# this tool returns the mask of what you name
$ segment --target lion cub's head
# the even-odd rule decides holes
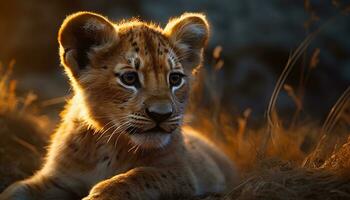
[[[114,24],[107,19],[97,14],[86,12],[80,12],[70,16],[64,21],[59,33],[59,38],[61,61],[64,66],[73,86],[76,95],[80,95],[90,118],[103,130],[109,130],[113,134],[125,134],[129,136],[132,142],[144,148],[155,148],[164,146],[169,142],[181,123],[185,105],[188,98],[189,88],[189,81],[192,69],[201,64],[203,48],[208,40],[209,27],[204,15],[190,13],[171,20],[164,29],[135,20],[118,24]]]

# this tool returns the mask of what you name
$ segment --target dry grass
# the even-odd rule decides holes
[[[217,118],[213,118],[218,109],[214,107],[206,109],[195,105],[190,105],[190,113],[194,113],[198,116],[206,116],[201,118],[190,117],[193,121],[186,129],[196,130],[203,133],[222,148],[236,163],[242,174],[242,182],[228,194],[211,196],[199,199],[328,199],[350,199],[350,139],[346,139],[349,135],[349,115],[350,87],[345,91],[334,105],[322,126],[314,122],[308,122],[300,123],[294,118],[291,126],[284,125],[279,117],[275,107],[277,99],[283,85],[286,91],[296,104],[296,114],[303,109],[300,95],[289,85],[284,84],[288,75],[296,61],[307,47],[311,40],[309,36],[290,58],[277,83],[267,110],[267,127],[263,127],[257,130],[251,129],[247,126],[251,110],[247,109],[243,112],[242,116],[234,117],[228,113],[221,111]],[[194,85],[194,96],[199,99],[203,96],[203,92],[207,89],[216,91],[215,84],[211,79],[205,79],[208,73],[215,73],[217,68],[213,66],[213,70],[204,69],[196,74],[199,80],[208,81],[204,84]],[[317,66],[319,50],[316,49],[311,58],[309,68],[313,69]],[[212,98],[213,104],[219,100]],[[305,80],[310,74],[305,74]],[[210,88],[204,87],[210,84]]]
[[[233,116],[229,113],[221,112],[217,115],[219,109],[214,107],[217,101],[220,106],[220,95],[214,92],[209,94],[212,100],[213,108],[204,108],[191,104],[189,113],[195,113],[199,116],[206,116],[200,118],[188,117],[194,119],[188,128],[195,129],[203,133],[222,148],[236,163],[242,174],[241,183],[226,195],[215,195],[197,199],[252,199],[264,199],[268,200],[275,199],[283,200],[288,199],[350,199],[350,140],[349,136],[350,116],[350,87],[346,89],[330,111],[323,125],[315,122],[302,122],[298,119],[303,108],[303,100],[305,86],[309,80],[310,74],[317,66],[319,62],[320,49],[315,49],[307,62],[306,50],[313,39],[323,27],[311,33],[291,55],[277,82],[267,109],[266,126],[256,130],[247,126],[252,110],[248,108],[239,116]],[[214,64],[211,69],[197,70],[198,79],[205,83],[194,84],[194,103],[202,98],[205,90],[217,91],[219,87],[215,83],[215,78],[211,78],[218,68]],[[283,88],[295,104],[296,109],[291,124],[287,125],[279,118],[276,106],[279,94]],[[299,86],[295,88],[286,83],[288,76],[296,62],[302,55],[308,66],[302,66],[302,71]],[[305,0],[305,8],[310,14],[310,19],[304,23],[308,34],[311,24],[318,20],[317,14],[313,11],[310,2]],[[218,52],[213,60],[218,61]]]
[[[36,98],[36,97],[31,91],[23,97],[16,94],[16,81],[11,78],[12,72],[15,62],[11,61],[7,68],[0,64],[0,148],[0,175],[1,179],[0,184],[0,192],[11,183],[17,180],[22,179],[32,174],[34,170],[38,169],[41,164],[41,160],[45,152],[44,146],[46,145],[48,137],[44,130],[48,125],[48,119],[44,116],[38,115],[32,105]]]

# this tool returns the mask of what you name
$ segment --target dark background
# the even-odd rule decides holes
[[[333,0],[312,0],[308,1],[296,0],[194,0],[159,1],[143,0],[122,0],[118,1],[106,0],[91,1],[81,0],[52,0],[48,1],[40,0],[14,0],[8,1],[0,0],[0,60],[5,66],[12,59],[16,60],[14,76],[18,81],[20,93],[31,90],[38,94],[42,100],[63,96],[69,94],[69,86],[59,63],[57,38],[57,32],[63,19],[68,15],[74,12],[84,10],[97,12],[115,21],[125,18],[138,17],[146,21],[159,22],[163,27],[170,17],[180,15],[184,12],[202,12],[206,13],[211,24],[212,32],[209,46],[206,52],[206,68],[210,68],[212,61],[211,55],[214,48],[219,45],[223,48],[222,57],[225,63],[223,69],[216,73],[220,77],[213,82],[222,92],[221,100],[227,112],[240,113],[247,108],[251,108],[253,119],[258,120],[263,117],[275,83],[285,64],[291,51],[295,49],[311,31],[315,30],[332,17],[337,16],[325,26],[312,42],[305,55],[296,65],[287,81],[292,87],[297,88],[299,83],[301,69],[307,69],[312,55],[316,48],[320,48],[319,63],[309,74],[308,82],[303,87],[305,91],[304,103],[302,116],[316,120],[322,120],[341,94],[350,83],[350,15],[341,14],[341,10],[350,5],[349,1]],[[286,92],[281,92],[278,102],[278,107],[281,114],[290,118],[296,106]]]

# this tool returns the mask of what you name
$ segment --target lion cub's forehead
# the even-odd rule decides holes
[[[148,26],[144,25],[140,25],[126,28],[119,30],[120,44],[122,61],[116,65],[115,70],[120,70],[124,67],[131,67],[145,72],[150,71],[154,71],[159,72],[164,71],[168,71],[173,69],[182,70],[181,65],[176,55],[176,49],[172,45],[166,36],[162,35],[160,31]]]

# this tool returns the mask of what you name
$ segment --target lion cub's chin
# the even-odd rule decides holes
[[[129,135],[129,136],[131,140],[135,145],[140,146],[140,148],[149,149],[162,148],[169,144],[171,139],[171,134],[169,133],[160,133],[154,132],[156,133],[147,133],[135,134]]]

